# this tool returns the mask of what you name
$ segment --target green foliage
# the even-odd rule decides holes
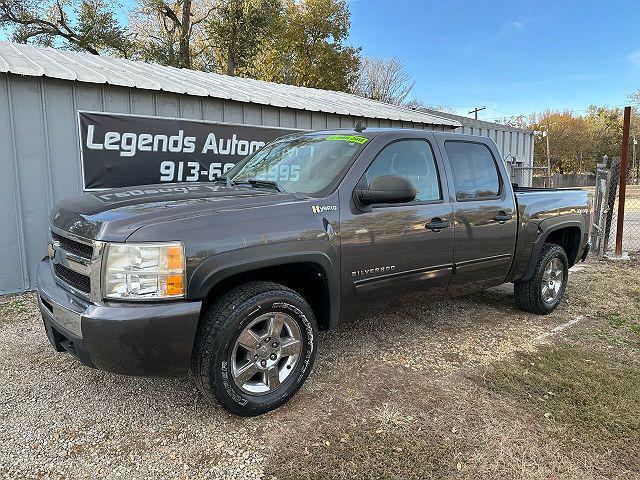
[[[600,161],[604,155],[611,156],[621,156],[623,110],[619,108],[598,107],[591,105],[584,116],[569,111],[561,112],[548,110],[531,116],[525,128],[540,132],[545,132],[548,137],[552,171],[562,173],[595,171],[596,163]],[[538,157],[543,157],[546,165],[547,138],[542,135],[537,135],[535,141],[535,151]],[[640,119],[637,112],[632,113],[632,135],[639,136],[640,132]]]
[[[7,28],[10,32],[13,40],[22,43],[30,42],[45,46],[59,46],[79,51],[85,51],[96,55],[104,53],[109,53],[127,56],[131,46],[126,35],[126,30],[118,21],[115,15],[118,4],[101,0],[0,0],[0,28]]]
[[[345,45],[350,26],[350,13],[345,0],[286,0],[284,11],[276,23],[273,35],[270,39],[256,71],[258,78],[271,81],[315,88],[343,91],[349,91],[356,79],[360,63],[360,49]]]
[[[208,55],[208,51],[211,47],[211,43],[204,33],[203,25],[215,8],[215,3],[211,0],[138,0],[138,7],[130,18],[129,30],[134,46],[134,58],[149,62],[154,62],[179,68],[187,68],[211,71],[214,67]]]
[[[254,65],[268,38],[275,33],[274,26],[283,12],[283,6],[280,0],[219,0],[215,9],[207,20],[205,28],[207,35],[211,41],[215,55],[215,60],[219,70],[229,75],[237,75],[252,76],[256,69]]]
[[[102,0],[0,0],[0,27],[10,31],[15,41],[87,51],[94,54],[113,54],[174,67],[204,70],[318,88],[349,91],[357,78],[360,64],[360,49],[346,45],[350,26],[350,13],[346,0],[138,0],[126,26],[118,24],[114,11],[121,6]]]

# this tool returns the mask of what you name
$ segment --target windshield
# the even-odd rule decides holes
[[[226,177],[237,183],[256,181],[275,182],[280,190],[291,193],[299,193],[313,196],[319,194],[338,178],[342,171],[361,150],[368,140],[365,136],[342,135],[300,135],[279,140],[267,145],[252,156],[246,158],[227,173]]]

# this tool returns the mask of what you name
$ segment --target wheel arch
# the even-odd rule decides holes
[[[270,280],[288,287],[302,295],[309,303],[314,311],[320,331],[332,329],[337,323],[340,310],[340,295],[338,259],[330,253],[314,250],[287,251],[281,247],[275,248],[266,248],[250,252],[246,249],[215,255],[202,262],[191,275],[188,286],[188,297],[203,300],[203,311],[217,298],[227,291],[249,281],[262,280]]]
[[[541,222],[538,228],[541,232],[533,247],[531,256],[525,272],[520,281],[525,281],[530,279],[533,275],[541,252],[545,244],[550,243],[556,244],[560,246],[565,250],[570,267],[576,263],[579,254],[583,236],[583,222],[578,219],[571,219],[553,218]]]

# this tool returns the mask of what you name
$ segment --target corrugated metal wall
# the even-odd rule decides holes
[[[503,157],[507,161],[509,156],[515,159],[524,166],[532,166],[533,162],[534,144],[532,132],[494,128],[488,128],[481,126],[467,125],[463,123],[462,127],[455,130],[456,132],[465,134],[485,136],[493,139],[502,153]]]
[[[82,192],[82,181],[76,110],[82,110],[153,115],[256,125],[288,127],[306,129],[319,129],[352,127],[358,118],[348,116],[273,107],[205,97],[199,97],[97,84],[80,83],[43,77],[17,76],[1,73],[0,81],[0,294],[33,289],[37,264],[46,252],[48,221],[48,213],[58,199]],[[445,130],[449,127],[388,120],[364,119],[370,127],[386,127],[423,128]]]

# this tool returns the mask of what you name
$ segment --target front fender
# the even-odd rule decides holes
[[[333,328],[337,323],[340,310],[340,278],[339,259],[335,247],[326,241],[295,241],[253,246],[216,254],[206,259],[198,265],[189,278],[187,297],[191,299],[204,299],[213,288],[220,282],[235,275],[263,268],[296,263],[309,263],[317,265],[324,273],[327,282],[330,305],[330,321],[329,328]]]

